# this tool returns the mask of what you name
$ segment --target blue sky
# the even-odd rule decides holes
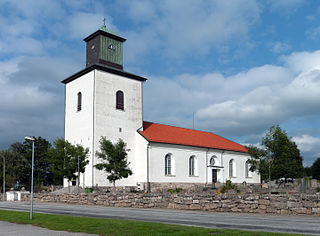
[[[81,40],[102,26],[105,16],[107,27],[117,32],[127,40],[124,47],[124,70],[149,78],[144,87],[144,120],[192,128],[192,118],[194,112],[196,129],[211,131],[244,144],[259,144],[266,131],[273,125],[279,124],[297,144],[304,158],[304,164],[310,166],[316,158],[320,156],[320,24],[320,3],[316,0],[249,0],[209,1],[205,0],[117,1],[70,0],[66,1],[40,0],[0,0],[0,148],[6,148],[15,141],[22,141],[25,135],[41,136],[50,140],[63,136],[64,88],[60,81],[85,67],[85,43]]]

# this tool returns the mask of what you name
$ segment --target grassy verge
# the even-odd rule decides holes
[[[292,234],[286,234],[258,232],[254,232],[235,230],[229,230],[211,229],[196,227],[192,227],[166,224],[124,220],[119,220],[95,218],[81,217],[35,213],[32,222],[29,218],[29,212],[21,212],[0,210],[0,221],[5,221],[23,224],[30,224],[54,230],[65,231],[91,233],[89,234],[109,235],[122,236],[120,235],[133,236],[150,235],[154,236],[163,235],[227,235],[262,235],[260,236],[269,235],[294,235]]]

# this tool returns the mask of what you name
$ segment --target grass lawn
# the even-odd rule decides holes
[[[24,212],[0,210],[0,221],[5,221],[23,224],[30,224],[54,230],[89,233],[93,234],[121,236],[122,235],[131,236],[135,235],[139,236],[144,235],[150,235],[154,236],[161,235],[217,235],[250,235],[254,236],[263,235],[294,235],[292,234],[285,234],[273,233],[257,232],[234,230],[229,230],[211,229],[196,227],[183,226],[166,224],[124,220],[119,220],[95,218],[82,217],[59,215],[34,213],[33,220],[29,220],[29,212]]]

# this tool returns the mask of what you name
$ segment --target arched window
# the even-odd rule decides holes
[[[116,92],[116,109],[124,110],[124,94],[123,92],[119,90],[119,91]]]
[[[167,154],[165,157],[165,175],[171,175],[172,173],[172,159],[171,154]]]
[[[217,163],[216,162],[215,160],[216,156],[212,156],[210,160],[210,166],[213,166]]]
[[[248,160],[247,160],[245,164],[245,172],[246,178],[251,177],[250,164]]]
[[[235,164],[233,159],[229,161],[229,177],[235,177]]]
[[[81,111],[82,107],[82,96],[81,92],[78,92],[77,97],[77,111]]]
[[[195,156],[191,156],[189,159],[189,176],[194,176],[195,174]]]

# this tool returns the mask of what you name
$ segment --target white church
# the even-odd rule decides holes
[[[209,186],[216,183],[223,183],[230,179],[233,183],[260,183],[260,175],[255,172],[250,172],[248,162],[249,156],[245,147],[239,144],[212,133],[196,130],[149,122],[143,120],[143,84],[147,79],[137,75],[129,73],[123,70],[123,44],[126,40],[104,26],[97,31],[85,38],[86,46],[86,68],[62,81],[65,85],[65,139],[74,144],[79,144],[89,148],[89,162],[84,173],[80,175],[80,186],[85,187],[100,186],[100,187],[113,185],[106,179],[106,173],[98,170],[93,166],[100,162],[95,154],[99,149],[99,142],[102,136],[116,143],[120,138],[127,143],[128,153],[128,159],[133,175],[116,182],[117,186],[138,186],[142,188],[153,186],[179,186],[196,185]],[[66,180],[65,186],[69,185]]]

